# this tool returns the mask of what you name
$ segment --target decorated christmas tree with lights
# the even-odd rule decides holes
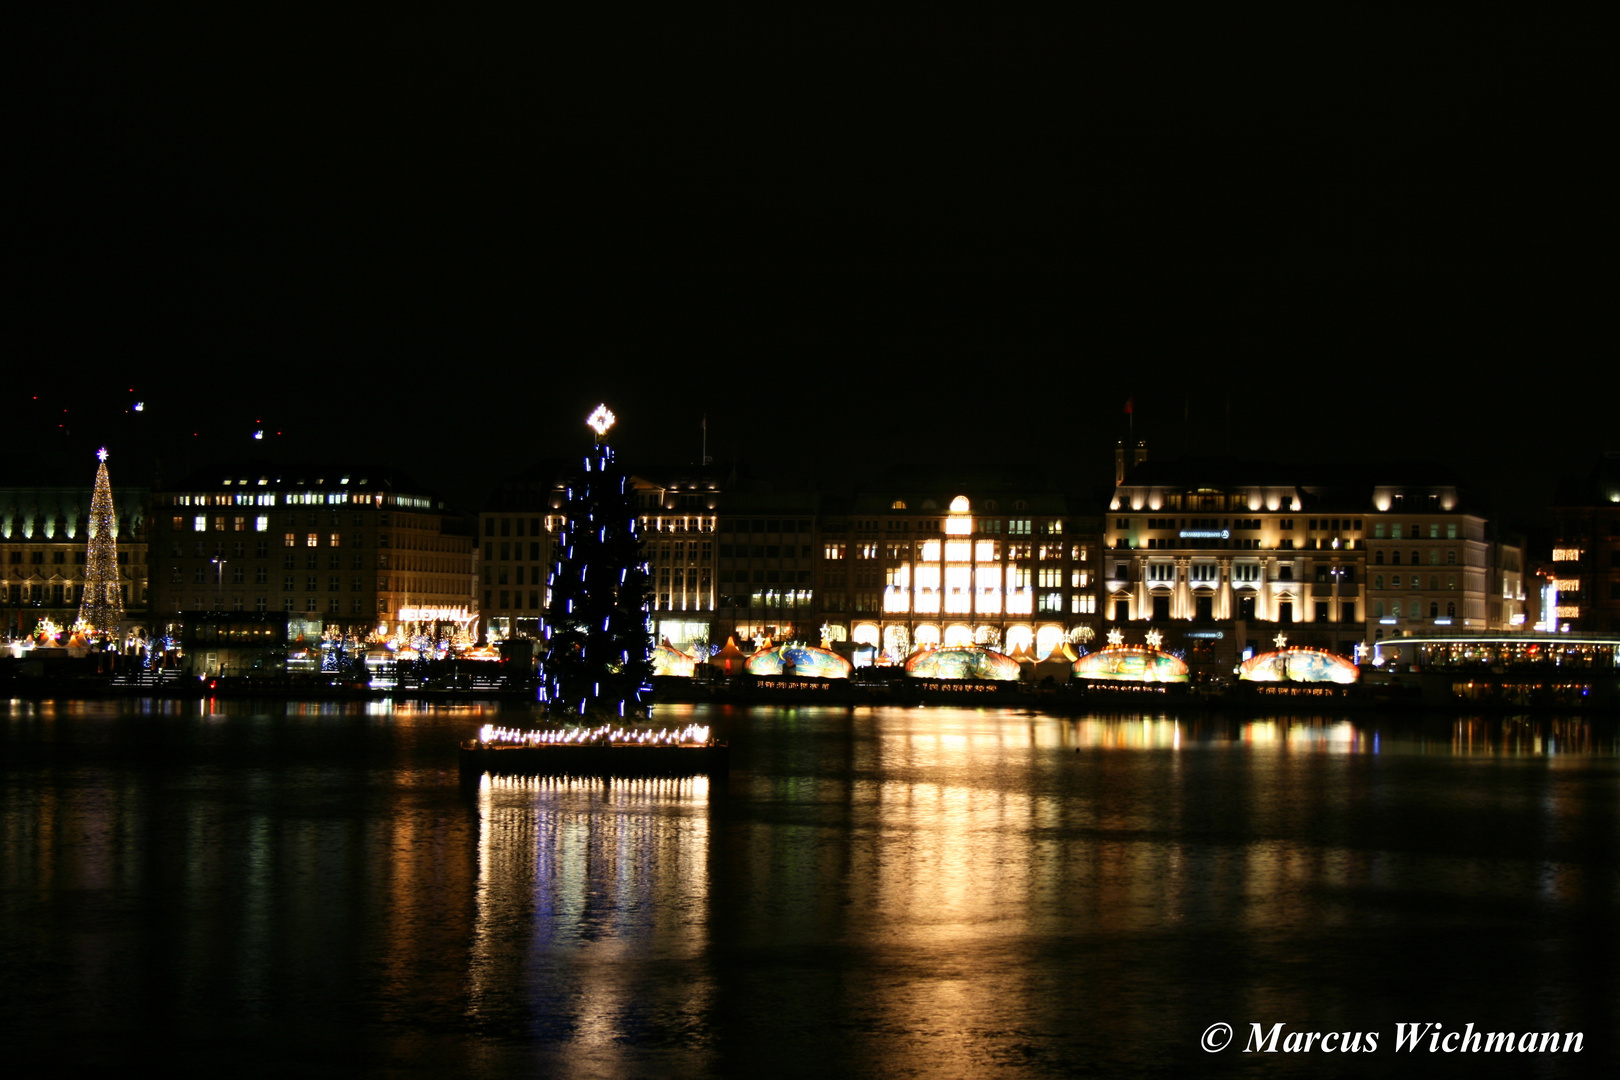
[[[647,618],[647,575],[630,484],[605,437],[615,418],[605,407],[599,407],[587,422],[596,434],[595,445],[567,487],[564,525],[556,544],[557,557],[549,577],[550,605],[544,621],[545,649],[539,698],[559,717],[626,718],[643,712],[652,672],[651,653],[653,644]]]
[[[100,463],[96,475],[88,524],[88,540],[85,576],[78,618],[78,628],[87,635],[105,637],[115,634],[124,616],[123,602],[117,560],[114,508],[106,462],[107,452],[103,447],[97,453]]]

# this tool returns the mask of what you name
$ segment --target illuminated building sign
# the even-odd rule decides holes
[[[467,622],[472,618],[464,607],[403,607],[398,610],[397,620],[406,622],[417,621],[421,622],[432,621]]]
[[[1224,529],[1220,530],[1180,530],[1178,536],[1182,538],[1195,538],[1226,539],[1230,538],[1230,530]]]

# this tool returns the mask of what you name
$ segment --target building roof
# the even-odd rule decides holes
[[[336,460],[304,464],[269,464],[262,462],[221,463],[200,469],[173,483],[165,483],[160,490],[164,492],[180,492],[232,490],[242,487],[263,491],[316,490],[379,490],[430,497],[441,510],[445,506],[431,489],[399,470],[370,463]]]

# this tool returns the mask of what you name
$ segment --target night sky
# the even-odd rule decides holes
[[[11,483],[82,453],[86,484],[100,443],[171,478],[218,456],[248,455],[257,422],[279,456],[377,459],[417,474],[472,510],[492,481],[538,457],[581,449],[586,411],[603,399],[621,415],[619,446],[632,468],[695,460],[707,416],[709,454],[783,481],[844,482],[899,462],[1041,462],[1106,485],[1128,398],[1153,453],[1450,463],[1516,524],[1530,525],[1562,471],[1582,471],[1615,437],[1614,119],[1604,57],[1575,36],[1501,57],[1450,44],[1444,68],[1423,44],[1212,54],[1190,26],[1108,49],[1034,55],[983,40],[973,25],[892,34],[852,26],[835,47],[791,49],[702,32],[506,26],[396,11],[389,21],[163,27],[133,12],[42,45],[50,72],[17,101],[5,414]]]

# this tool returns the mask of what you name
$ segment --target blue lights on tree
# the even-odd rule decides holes
[[[590,421],[598,440],[566,490],[565,517],[550,578],[551,603],[544,621],[545,651],[539,696],[553,714],[563,717],[627,717],[641,713],[651,684],[653,643],[647,615],[647,571],[642,556],[638,522],[628,477],[618,465],[611,446],[602,438],[613,417],[603,408]]]

